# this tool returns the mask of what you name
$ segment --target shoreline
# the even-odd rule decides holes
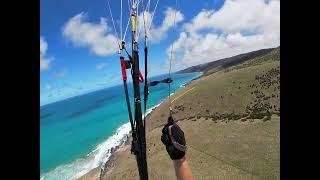
[[[132,139],[131,132],[130,133],[127,137],[123,144],[117,146],[113,148],[111,148],[111,155],[106,162],[99,166],[100,171],[99,175],[99,179],[103,179],[103,178],[114,165],[114,163],[117,152],[124,151],[130,148],[131,147],[131,143]],[[89,171],[88,173],[90,173]]]
[[[111,148],[110,151],[108,149],[107,153],[111,152],[110,153],[110,155],[105,162],[100,165],[99,166],[92,169],[86,173],[81,176],[80,176],[76,179],[93,179],[97,178],[97,171],[99,172],[98,175],[99,179],[107,174],[111,169],[114,165],[115,157],[116,157],[118,152],[124,151],[130,149],[132,140],[131,131],[130,129],[129,135],[128,133],[125,138],[122,142],[122,143],[116,146]],[[158,108],[166,99],[164,99],[158,104],[150,108],[149,111],[147,109],[146,114],[146,119],[150,116],[152,112]]]
[[[257,116],[251,116],[242,118],[237,114],[230,117],[228,113],[232,114],[237,113],[247,113],[246,103],[250,108],[256,101],[260,102],[258,96],[251,93],[245,88],[254,83],[261,83],[254,79],[255,75],[261,76],[261,69],[271,71],[278,64],[263,64],[259,66],[244,68],[239,71],[225,72],[207,76],[203,72],[182,85],[173,93],[177,95],[185,88],[190,89],[195,85],[199,87],[192,95],[182,99],[176,106],[180,113],[175,113],[176,119],[184,119],[187,121],[179,121],[188,134],[190,144],[194,145],[193,152],[188,155],[192,160],[195,171],[195,177],[217,177],[225,178],[226,174],[225,170],[228,166],[228,178],[234,179],[235,178],[248,179],[252,178],[257,174],[262,177],[271,178],[278,177],[278,159],[279,155],[277,150],[279,146],[279,134],[278,132],[280,116],[265,116],[261,118]],[[154,169],[151,173],[153,177],[160,179],[167,179],[174,174],[169,168],[166,160],[160,150],[163,150],[161,143],[158,139],[161,134],[161,127],[166,123],[166,119],[168,98],[165,98],[160,105],[155,108],[147,115],[148,119],[152,118],[149,127],[149,154],[150,159],[149,163],[154,165]],[[114,179],[120,176],[123,180],[137,176],[136,171],[132,172],[135,167],[128,159],[130,150],[120,153],[117,150],[106,164],[104,174],[104,178]],[[256,174],[245,174],[227,163],[221,162],[211,165],[221,171],[213,172],[211,166],[205,167],[202,165],[210,162],[211,154],[219,154],[221,159],[225,159],[231,162],[236,162],[239,167],[250,170]],[[273,95],[273,91],[269,89],[264,92],[267,95],[275,98],[270,102],[274,110],[279,104],[278,96]],[[201,147],[205,147],[209,146],[207,155],[198,151],[195,147]],[[270,170],[269,164],[264,162],[267,157],[275,165],[275,169]],[[91,175],[84,179],[98,179],[93,176],[97,177],[98,172],[91,171]],[[239,99],[233,97],[240,97],[249,101],[239,105]],[[220,87],[216,89],[216,94],[212,95],[212,87]],[[259,166],[259,169],[252,169],[251,164]],[[267,100],[260,98],[261,102],[269,104]],[[224,104],[236,104],[230,108]],[[218,140],[212,140],[211,136],[215,136]],[[258,150],[253,152],[248,152],[248,149]],[[233,82],[227,81],[231,78],[235,78]],[[242,158],[247,154],[248,159]],[[163,173],[159,173],[155,170],[159,170]],[[233,149],[234,145],[239,148]],[[198,128],[193,128],[196,126],[201,126]],[[202,156],[198,161],[198,156]],[[271,149],[269,145],[273,145]],[[214,107],[207,106],[208,104]]]
[[[110,170],[113,167],[115,158],[118,152],[131,147],[131,142],[132,138],[131,133],[131,129],[130,132],[126,135],[126,139],[120,144],[116,146],[111,148],[111,154],[104,163],[103,163],[97,167],[90,170],[90,171],[77,178],[78,179],[92,179],[97,176],[96,175],[97,168],[99,169],[99,180],[102,173],[102,176],[106,175]],[[161,104],[165,102],[168,98],[165,98],[156,105],[148,109],[147,109],[145,118],[148,119],[152,112],[156,110]],[[198,76],[193,78],[189,81],[186,83],[182,84],[183,86],[180,85],[180,87],[175,93],[171,93],[170,96],[171,96],[178,92],[182,89],[186,87],[192,82],[202,77],[203,73],[202,73]],[[109,149],[108,152],[109,154]]]
[[[99,169],[99,172],[101,172],[101,168],[111,163],[112,164],[114,158],[116,153],[119,150],[126,148],[126,146],[131,147],[131,138],[132,138],[131,134],[131,130],[130,122],[125,123],[120,125],[120,126],[113,135],[109,137],[104,141],[96,146],[93,150],[86,154],[86,157],[74,161],[70,163],[61,165],[52,170],[48,171],[40,176],[40,179],[45,179],[52,174],[56,174],[56,171],[59,171],[75,163],[79,163],[79,161],[82,161],[80,166],[84,167],[80,171],[72,175],[67,176],[72,179],[82,179],[86,177]],[[163,103],[167,99],[164,99],[154,106],[146,110],[146,118],[148,118],[153,111]],[[128,128],[130,129],[127,133]],[[91,162],[84,162],[89,161]],[[89,178],[92,179],[93,177]],[[114,144],[114,146],[111,145]],[[110,168],[105,168],[108,169]]]
[[[120,125],[120,126],[113,135],[109,137],[101,143],[96,145],[96,147],[88,153],[87,153],[85,157],[80,158],[70,163],[60,165],[53,169],[41,175],[39,179],[46,179],[50,177],[54,176],[54,178],[78,179],[100,166],[112,155],[111,150],[118,146],[123,144],[126,141],[131,130],[130,123],[127,123]]]
[[[88,172],[78,178],[79,179],[87,179],[87,178],[91,179],[95,177],[96,177],[96,175],[94,171],[96,171],[97,168],[99,169],[99,179],[101,179],[101,177],[106,175],[110,170],[113,167],[115,158],[117,156],[117,152],[120,152],[129,149],[131,146],[132,138],[131,133],[131,129],[130,131],[126,136],[125,140],[120,144],[116,146],[111,148],[110,151],[111,154],[106,161],[97,167],[96,168],[92,169]],[[152,112],[158,108],[167,98],[166,98],[156,105],[150,108],[146,111],[146,119],[150,116]],[[173,92],[171,95],[174,94]],[[108,152],[106,153],[109,153],[109,149]]]
[[[127,144],[128,139],[131,139],[131,129],[130,122],[122,124],[117,128],[115,133],[99,144],[82,158],[76,160],[70,163],[60,165],[53,169],[47,172],[43,173],[40,177],[40,179],[45,179],[53,174],[57,175],[58,171],[64,170],[72,166],[80,166],[79,171],[72,174],[68,173],[61,176],[63,177],[67,176],[70,179],[81,179],[88,174],[92,173],[92,171],[96,171],[97,167],[99,169],[107,163],[111,157],[113,157],[119,148],[121,149],[123,145]],[[148,118],[153,111],[163,103],[167,99],[163,99],[157,104],[146,110],[146,118]],[[64,172],[68,171],[70,170],[67,170]]]

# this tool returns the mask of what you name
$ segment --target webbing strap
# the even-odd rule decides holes
[[[139,71],[139,82],[142,83],[144,82],[144,79],[142,74],[140,70]]]
[[[148,82],[148,86],[154,86],[160,83],[171,83],[172,81],[172,79],[171,78],[167,78],[159,81],[153,81],[149,83]]]
[[[126,71],[127,67],[126,69],[126,64],[123,56],[121,56],[120,59],[122,74],[122,78],[123,80],[127,80],[127,76]]]
[[[131,109],[129,96],[127,84],[127,80],[126,69],[127,69],[126,62],[124,59],[125,58],[121,56],[120,59],[121,68],[122,72],[123,83],[124,87],[125,95],[127,107],[129,118],[132,130],[133,135],[135,133],[134,122],[132,116],[132,114]]]

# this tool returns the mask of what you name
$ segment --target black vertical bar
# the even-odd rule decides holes
[[[141,109],[140,89],[139,78],[139,57],[138,52],[134,46],[133,57],[133,66],[132,68],[134,92],[135,115],[136,125],[136,132],[138,137],[137,141],[138,141],[137,145],[138,145],[139,152],[137,152],[138,157],[137,158],[138,162],[138,166],[140,178],[140,180],[147,180],[148,178],[147,166],[146,153],[146,146],[144,125],[143,125]],[[134,44],[135,47],[138,44]]]
[[[145,128],[146,124],[146,109],[148,97],[148,87],[147,82],[148,84],[147,77],[148,70],[147,67],[148,62],[147,57],[148,53],[148,49],[146,45],[146,37],[145,39],[145,44],[144,53],[145,63],[144,61],[145,67],[145,76],[144,81],[145,79],[144,88],[144,117],[143,121],[144,125],[144,135],[146,132],[146,126]]]
[[[140,179],[141,180],[148,180],[148,171],[147,167],[146,150],[146,145],[144,125],[143,125],[141,109],[140,89],[139,78],[139,64],[138,45],[135,39],[136,27],[136,9],[132,9],[132,58],[133,56],[132,65],[132,72],[131,70],[132,75],[134,92],[134,101],[135,115],[134,117],[136,129],[136,137],[137,137],[136,141],[133,141],[134,147],[134,153],[136,156],[136,160],[137,162]],[[137,4],[136,0],[134,0],[135,5]]]
[[[144,77],[145,75],[144,81],[145,79],[144,86],[144,114],[146,111],[146,106],[148,98],[148,89],[147,72],[148,74],[147,69],[147,59],[148,49],[146,46],[144,49],[144,53],[145,63],[144,61],[145,67],[145,73]]]

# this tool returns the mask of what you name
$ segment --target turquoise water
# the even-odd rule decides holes
[[[42,179],[73,179],[83,174],[96,167],[103,162],[110,156],[109,149],[121,143],[130,130],[123,87],[119,85],[68,99],[43,106],[40,107],[40,174]],[[166,98],[168,94],[168,84],[160,84],[149,89],[150,93],[148,102],[147,109],[154,107]],[[173,83],[171,85],[171,92],[174,93],[183,85],[201,74],[199,73],[188,73],[184,74],[172,74]],[[148,79],[149,81],[160,80],[167,76],[159,76]],[[128,84],[130,91],[130,99],[132,102],[132,84]],[[141,85],[141,90],[143,90],[143,86]]]

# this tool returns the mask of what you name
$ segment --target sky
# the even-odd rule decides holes
[[[280,0],[211,0],[187,1],[177,0],[177,6],[174,0],[160,0],[157,6],[157,0],[141,0],[138,9],[139,13],[137,26],[140,31],[139,39],[140,67],[144,67],[143,56],[145,24],[147,31],[149,52],[148,67],[148,75],[153,76],[168,73],[170,56],[172,52],[172,72],[191,66],[260,49],[280,46]],[[121,0],[109,0],[114,24],[112,20],[108,6],[108,0],[40,0],[40,105],[46,104],[100,89],[117,85],[122,83],[117,41],[123,38],[130,50],[131,30],[129,25],[125,38],[124,37],[129,15],[128,0],[122,0],[122,24],[120,20],[121,14]],[[148,2],[150,2],[149,9],[143,12],[143,7],[147,7]],[[153,19],[151,18],[156,6]],[[115,34],[114,25],[116,30]]]

